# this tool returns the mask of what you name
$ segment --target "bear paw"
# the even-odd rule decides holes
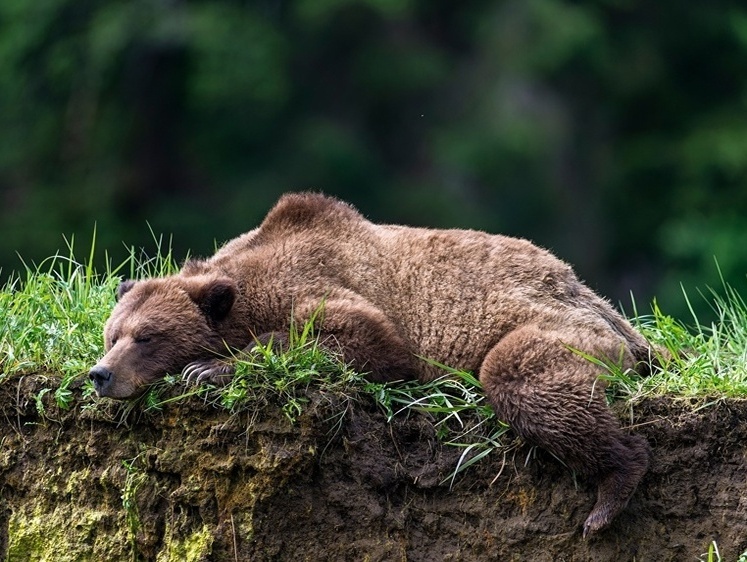
[[[234,372],[234,366],[229,362],[219,359],[205,359],[191,362],[182,370],[182,375],[187,384],[212,384],[218,386],[224,386],[229,383]]]
[[[583,526],[582,536],[585,539],[589,538],[601,530],[607,527],[611,521],[611,518],[608,513],[594,510],[587,518]]]

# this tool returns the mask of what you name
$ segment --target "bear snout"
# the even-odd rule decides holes
[[[113,374],[109,369],[101,365],[96,365],[89,371],[89,378],[93,381],[95,390],[99,396],[106,395],[106,389],[110,384]]]

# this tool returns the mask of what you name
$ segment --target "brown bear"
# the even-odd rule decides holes
[[[414,378],[429,380],[443,373],[425,358],[453,367],[477,372],[485,392],[499,419],[506,421],[522,438],[551,452],[571,468],[598,482],[598,500],[583,526],[584,536],[606,527],[625,506],[649,466],[649,446],[642,437],[625,433],[606,404],[599,366],[581,356],[578,351],[631,368],[645,367],[650,351],[648,342],[607,302],[581,283],[567,264],[525,240],[467,230],[437,230],[371,223],[348,204],[320,194],[301,193],[284,195],[257,228],[225,244],[211,259],[186,261],[180,273],[164,278],[123,282],[118,289],[118,301],[104,329],[106,354],[90,373],[97,395],[123,399],[135,396],[165,374],[182,372],[191,379],[219,383],[233,372],[226,350],[252,349],[258,341],[286,342],[292,321],[302,324],[323,306],[318,322],[319,339],[375,382]]]

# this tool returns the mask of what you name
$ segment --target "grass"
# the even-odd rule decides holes
[[[651,314],[643,315],[635,314],[633,321],[637,327],[658,349],[654,358],[656,363],[651,376],[643,378],[626,373],[612,367],[603,377],[611,382],[611,389],[616,395],[633,400],[646,396],[666,394],[676,396],[710,398],[714,399],[747,397],[747,305],[742,297],[731,287],[724,282],[721,293],[711,289],[707,294],[701,294],[710,304],[716,320],[708,324],[701,323],[691,306],[692,321],[687,324],[663,313],[656,302],[651,305]],[[690,296],[683,290],[683,298],[690,304]]]
[[[128,460],[123,461],[122,464],[126,472],[125,484],[121,491],[121,496],[122,506],[125,511],[128,528],[128,539],[130,543],[131,553],[131,560],[135,562],[139,559],[137,547],[137,533],[140,528],[140,517],[137,504],[137,497],[140,487],[144,484],[147,479],[147,473],[138,466],[139,454],[138,457]]]
[[[457,474],[497,449],[506,450],[505,435],[508,428],[495,419],[474,375],[443,366],[444,377],[429,383],[412,382],[383,385],[370,384],[336,358],[319,349],[310,323],[293,331],[290,350],[276,354],[270,346],[258,346],[252,355],[239,358],[236,377],[224,388],[184,387],[176,376],[168,376],[130,407],[161,409],[169,403],[195,396],[230,412],[255,411],[268,404],[277,405],[291,421],[297,420],[307,406],[310,386],[323,396],[351,396],[358,393],[371,394],[390,420],[395,416],[416,413],[430,417],[440,438],[446,443],[463,449],[456,469],[448,478],[452,483]],[[132,248],[128,259],[114,268],[108,259],[104,273],[98,273],[93,266],[95,232],[87,261],[76,261],[73,240],[67,243],[67,253],[54,256],[36,266],[25,266],[25,275],[12,278],[0,291],[0,385],[13,378],[32,373],[56,374],[36,398],[37,407],[43,415],[45,394],[52,393],[59,408],[69,408],[75,401],[72,382],[82,378],[84,408],[96,407],[97,402],[85,373],[103,354],[102,327],[114,304],[114,292],[121,279],[167,275],[178,270],[169,245],[154,235],[155,251],[153,258]],[[747,305],[740,295],[725,283],[720,294],[712,290],[708,295],[717,320],[704,326],[694,314],[690,326],[663,313],[654,301],[649,314],[639,314],[634,304],[634,323],[659,348],[658,364],[652,376],[644,378],[599,361],[600,378],[609,382],[608,397],[633,401],[645,396],[665,394],[714,400],[732,397],[747,397]]]
[[[372,385],[369,390],[373,392],[375,399],[386,415],[389,422],[397,416],[415,412],[428,416],[433,422],[437,435],[445,444],[461,448],[462,452],[454,469],[442,483],[448,482],[452,486],[457,475],[494,451],[508,452],[511,446],[505,439],[509,429],[508,425],[497,419],[492,409],[487,403],[479,382],[472,374],[430,361],[444,370],[444,376],[429,382],[410,381],[393,384]]]
[[[722,562],[723,559],[719,551],[718,544],[713,540],[708,547],[708,551],[702,555],[699,559],[702,562]],[[744,551],[739,557],[736,562],[747,562],[747,551]]]

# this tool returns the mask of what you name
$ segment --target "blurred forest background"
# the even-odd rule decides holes
[[[79,258],[86,257],[96,223],[99,264],[106,248],[115,262],[126,255],[124,244],[154,249],[151,231],[172,235],[177,256],[210,254],[217,244],[255,226],[282,191],[312,189],[335,194],[355,204],[372,220],[444,227],[468,227],[530,238],[570,262],[590,285],[630,310],[630,290],[644,313],[654,295],[667,313],[686,314],[680,283],[690,291],[721,286],[714,255],[726,280],[742,291],[747,271],[747,7],[744,3],[623,0],[255,0],[1,0],[0,5],[0,265],[3,277],[32,263],[65,249],[63,235],[75,237]]]

